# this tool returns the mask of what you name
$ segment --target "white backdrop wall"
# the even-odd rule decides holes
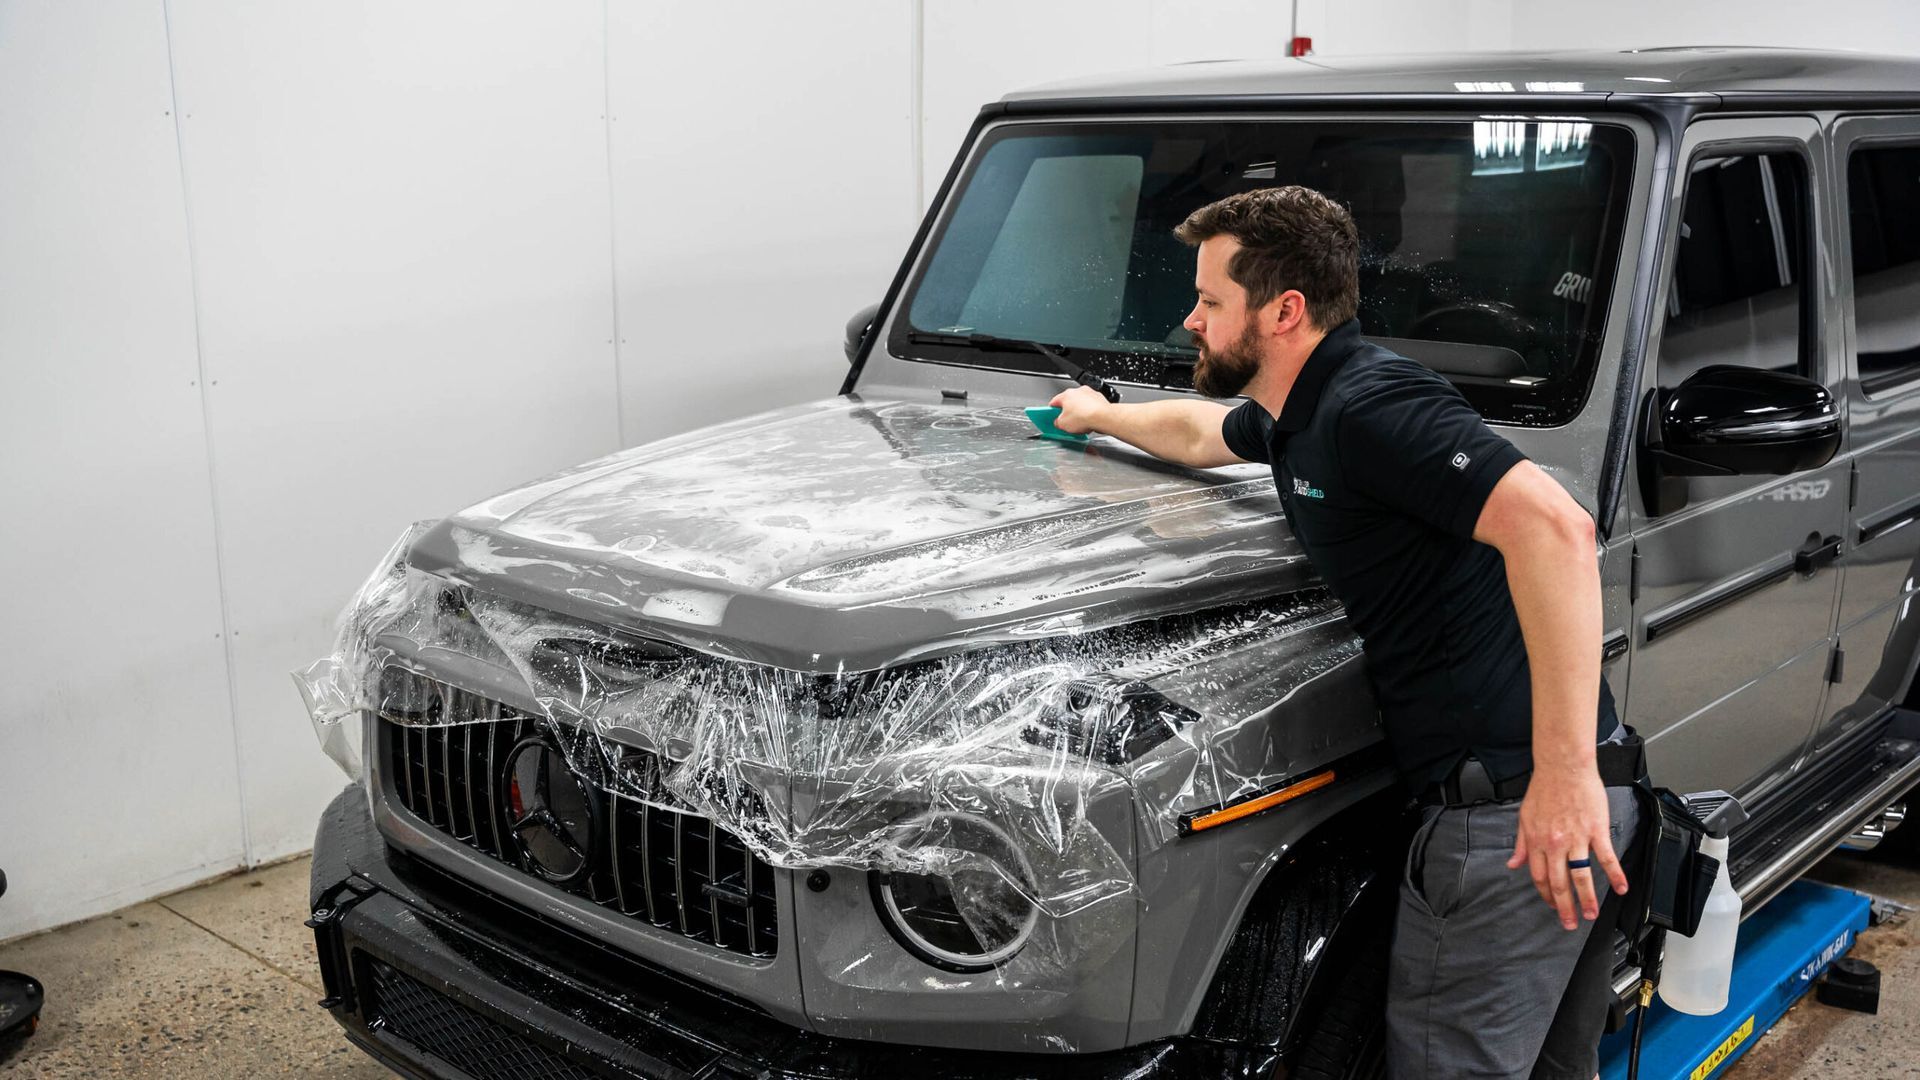
[[[325,652],[336,611],[401,527],[564,465],[719,419],[834,392],[843,371],[839,342],[844,317],[877,298],[979,106],[1013,87],[1115,68],[1219,57],[1280,55],[1296,25],[1293,6],[1272,0],[840,0],[808,5],[722,0],[418,0],[327,4],[201,0],[0,0],[0,397],[0,734],[0,864],[13,884],[0,906],[0,939],[107,910],[226,870],[300,851],[341,776],[316,750],[288,672]],[[1300,0],[1296,27],[1322,54],[1654,43],[1694,39],[1920,50],[1920,28],[1900,0],[1851,4],[1804,28],[1799,6],[1629,0],[1604,8],[1507,0]]]
[[[192,276],[162,11],[150,4],[58,5],[32,12],[0,5],[0,313],[0,592],[8,608],[0,626],[0,807],[9,822],[0,849],[11,890],[0,902],[0,936],[131,902],[235,863],[242,855],[239,791],[196,339]]]
[[[171,37],[199,317],[216,526],[219,530],[246,858],[266,859],[308,846],[318,805],[340,785],[289,710],[289,671],[312,660],[343,594],[408,519],[440,514],[513,482],[615,449],[618,419],[608,389],[614,373],[601,22],[598,7],[461,2],[458,9],[367,1],[322,6],[179,2],[171,5]]]
[[[628,441],[641,441],[780,404],[834,394],[847,369],[839,343],[846,317],[879,299],[918,217],[912,187],[912,7],[897,0],[838,0],[824,5],[721,1],[613,4],[607,42],[611,116],[608,138],[615,212],[615,276],[619,294],[620,397]]]
[[[1677,44],[1752,45],[1850,49],[1885,53],[1920,54],[1920,7],[1911,0],[1850,0],[1820,5],[1780,2],[1755,3],[1732,0],[1618,0],[1603,4],[1576,4],[1561,0],[1545,3],[1512,0],[1514,46],[1525,48],[1631,48]]]

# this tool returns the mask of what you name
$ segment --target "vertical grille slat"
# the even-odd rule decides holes
[[[614,861],[611,843],[603,838],[596,864],[588,879],[588,897],[597,904],[608,907],[618,907],[618,889],[614,873]],[[608,793],[606,797],[608,803],[603,821],[603,832],[610,828],[608,824],[616,813],[610,802],[618,797]]]
[[[715,889],[712,894],[712,913],[716,939],[724,947],[734,951],[751,951],[754,943],[749,917],[752,907],[750,889],[746,886],[747,868],[750,864],[745,847],[736,836],[723,830],[713,830],[711,838],[713,856],[710,861]]]
[[[429,817],[430,793],[427,786],[430,773],[427,742],[427,729],[423,727],[411,727],[406,730],[409,745],[410,787],[410,809],[424,818]]]
[[[640,837],[642,857],[641,875],[644,884],[645,916],[650,923],[657,926],[662,924],[655,898],[654,883],[654,862],[651,855],[651,836],[653,821],[653,808],[643,803],[641,807],[641,822]]]
[[[718,865],[719,844],[709,818],[707,844],[707,884],[706,899],[713,945],[725,948],[725,940],[721,926],[721,898],[712,890],[721,884]]]
[[[476,733],[484,735],[478,708],[470,721],[461,726],[461,755],[462,786],[465,799],[464,811],[467,836],[477,846],[485,847],[479,817],[476,811],[473,742]],[[477,700],[469,699],[470,707],[478,704]]]
[[[397,750],[395,771],[399,777],[402,802],[411,810],[417,806],[415,792],[413,742],[410,729],[404,729],[401,737],[393,741]],[[411,695],[418,690],[421,681],[413,679],[394,669],[392,673],[398,677],[390,681],[383,675],[381,686],[382,704],[404,716],[412,710]]]
[[[772,870],[733,834],[678,803],[663,805],[615,794],[611,783],[603,795],[601,828],[605,849],[594,871],[562,890],[585,902],[601,905],[669,933],[734,953],[770,959],[779,939]],[[383,711],[378,724],[390,800],[438,831],[485,854],[528,872],[509,833],[502,773],[510,747],[542,730],[533,718],[490,698],[395,667],[404,676],[383,689]],[[657,777],[659,764],[647,751],[631,750],[621,767]]]
[[[754,865],[758,860],[748,851],[744,860],[743,879],[743,886],[748,898],[744,915],[748,950],[757,952],[759,948],[759,939],[756,915]]]
[[[626,801],[615,796],[610,803],[607,843],[611,861],[611,870],[618,909],[624,916],[633,914],[628,899],[622,857],[621,823],[628,815]]]
[[[444,829],[447,824],[442,809],[444,804],[439,790],[444,787],[443,758],[444,729],[432,724],[422,727],[424,772],[425,776],[423,806],[426,817],[431,824]]]
[[[686,881],[684,855],[684,815],[676,811],[673,814],[673,846],[672,871],[679,932],[685,935],[690,934],[686,898]]]
[[[447,765],[449,829],[458,840],[471,841],[476,837],[472,820],[469,782],[470,770],[470,714],[465,711],[470,707],[470,697],[458,689],[447,686],[444,699],[447,707],[442,720],[446,727],[446,737],[443,750]]]
[[[455,796],[452,789],[453,770],[450,750],[453,739],[453,729],[448,723],[453,706],[451,689],[442,685],[438,696],[440,701],[439,722],[434,729],[438,747],[439,781],[436,788],[440,801],[438,809],[442,816],[439,823],[458,839],[459,834],[455,812]]]
[[[479,735],[484,745],[484,755],[481,763],[482,781],[479,787],[481,805],[476,808],[476,829],[483,850],[496,857],[501,857],[505,852],[499,836],[497,784],[495,777],[496,753],[501,707],[497,702],[485,701],[486,724],[480,725]]]

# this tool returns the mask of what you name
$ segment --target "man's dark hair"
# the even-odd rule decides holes
[[[1327,331],[1355,317],[1358,306],[1358,234],[1348,210],[1320,192],[1299,185],[1253,189],[1216,201],[1193,212],[1174,231],[1176,238],[1193,247],[1215,236],[1232,236],[1241,246],[1228,263],[1229,277],[1246,290],[1249,309],[1263,307],[1289,288],[1299,291],[1306,299],[1309,319],[1316,327]]]

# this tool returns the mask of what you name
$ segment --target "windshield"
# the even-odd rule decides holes
[[[1078,363],[1109,379],[1189,389],[1193,348],[1182,322],[1193,304],[1195,255],[1171,232],[1192,210],[1236,191],[1298,183],[1323,191],[1351,209],[1361,238],[1360,317],[1366,335],[1447,375],[1489,419],[1518,424],[1561,424],[1578,412],[1590,386],[1626,205],[1634,141],[1627,128],[1583,121],[1458,120],[1453,122],[1157,121],[1003,126],[988,133],[894,322],[889,347],[894,356],[1025,372],[1054,371],[1043,357],[1013,348],[911,338],[912,332],[987,335],[1067,346]]]

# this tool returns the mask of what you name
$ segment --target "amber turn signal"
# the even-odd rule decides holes
[[[1186,816],[1181,822],[1181,834],[1190,834],[1229,823],[1292,800],[1331,784],[1335,778],[1334,770],[1328,770],[1285,785],[1275,790],[1207,812]]]

